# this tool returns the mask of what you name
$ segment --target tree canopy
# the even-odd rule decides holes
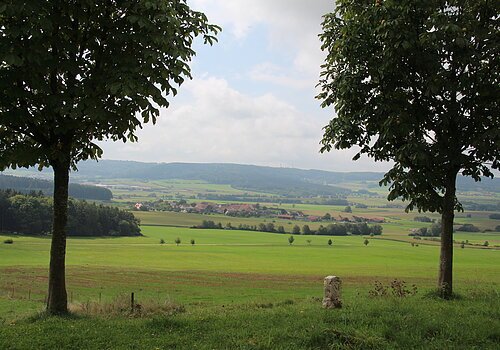
[[[51,166],[54,171],[54,209],[47,309],[52,314],[67,313],[67,296],[65,286],[65,260],[68,201],[69,168],[75,169],[79,160],[100,158],[102,151],[96,142],[105,139],[128,141],[137,141],[136,131],[144,123],[155,122],[161,107],[168,107],[170,97],[177,93],[177,87],[190,77],[189,63],[195,53],[192,48],[194,37],[202,35],[206,43],[212,44],[220,28],[210,24],[203,13],[192,10],[184,0],[110,0],[54,1],[22,0],[0,3],[0,170],[8,167]]]
[[[456,197],[456,179],[458,173],[480,180],[480,176],[493,177],[492,169],[500,169],[499,66],[500,61],[499,2],[483,0],[428,0],[416,1],[366,0],[360,1],[338,0],[334,12],[326,15],[323,22],[322,47],[327,53],[320,80],[321,92],[318,96],[324,107],[334,106],[336,115],[324,129],[321,152],[359,146],[355,161],[364,154],[378,161],[392,161],[393,165],[380,183],[390,185],[389,199],[401,198],[408,201],[407,209],[437,211],[443,214],[442,256],[441,264],[446,272],[446,282],[440,276],[440,288],[447,284],[444,295],[451,295],[452,230],[454,210],[462,208]]]
[[[136,141],[135,131],[143,122],[156,121],[160,107],[169,106],[168,97],[177,94],[177,86],[190,76],[189,62],[195,53],[191,47],[195,36],[203,35],[206,42],[212,43],[219,28],[208,24],[205,14],[190,9],[184,0],[116,1],[112,0],[56,1],[24,0],[4,3],[0,7],[1,34],[0,41],[0,140],[0,167],[13,166],[51,165],[54,159],[64,157],[69,153],[71,165],[75,166],[79,160],[99,157],[103,153],[94,141],[106,139]]]

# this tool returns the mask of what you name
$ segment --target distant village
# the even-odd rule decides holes
[[[210,202],[188,203],[184,200],[178,201],[166,201],[161,200],[153,202],[136,203],[133,209],[140,211],[170,211],[187,213],[206,214],[217,214],[238,217],[273,217],[285,220],[299,220],[312,222],[327,221],[352,222],[383,223],[385,218],[369,218],[352,215],[345,217],[341,215],[334,217],[327,213],[323,216],[316,216],[304,214],[302,211],[274,207],[257,204],[235,203],[216,203]]]

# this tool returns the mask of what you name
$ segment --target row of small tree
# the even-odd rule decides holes
[[[292,245],[294,243],[295,239],[293,235],[292,235],[288,237],[288,241],[289,245]],[[327,243],[329,247],[333,245],[333,243],[332,239],[328,239]],[[365,239],[363,243],[366,247],[369,243],[369,240],[367,239]],[[305,241],[310,245],[312,241],[312,240],[309,239]]]
[[[182,241],[180,237],[177,237],[174,241],[174,242],[178,247],[182,242]],[[166,241],[162,238],[161,240],[160,238],[160,243],[161,245],[166,244]],[[190,243],[193,247],[194,246],[196,242],[194,241],[196,240],[192,239],[191,238]]]

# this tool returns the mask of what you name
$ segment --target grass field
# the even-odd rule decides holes
[[[500,339],[500,249],[491,246],[500,245],[500,232],[454,233],[455,240],[479,244],[489,240],[490,248],[454,246],[454,287],[459,296],[451,301],[442,301],[432,295],[437,278],[439,247],[437,242],[417,241],[408,236],[409,229],[431,225],[412,220],[416,216],[425,215],[438,220],[437,214],[405,213],[401,208],[387,208],[380,189],[376,189],[381,197],[351,197],[349,201],[371,205],[363,209],[353,208],[353,215],[385,218],[383,236],[369,239],[367,247],[363,243],[365,237],[296,236],[291,247],[286,239],[291,235],[231,230],[205,230],[188,228],[205,220],[225,223],[253,225],[272,222],[290,232],[295,224],[301,227],[307,222],[264,218],[241,218],[168,212],[133,212],[141,220],[144,237],[96,238],[69,238],[67,250],[67,288],[71,309],[77,312],[66,318],[48,317],[38,313],[43,310],[47,287],[47,272],[50,244],[49,238],[12,235],[0,237],[0,349],[301,349],[497,349]],[[194,181],[158,181],[133,183],[116,181],[116,185],[128,185],[137,187],[112,190],[123,197],[117,204],[124,206],[126,201],[155,199],[152,195],[189,196],[199,193],[242,194],[226,185],[210,185]],[[343,281],[343,308],[339,310],[322,310],[323,277],[337,274]],[[282,208],[300,210],[311,215],[351,216],[342,212],[345,207],[307,204],[281,204]],[[489,212],[457,213],[456,224],[472,223],[483,230],[494,228],[500,221],[488,219]],[[404,280],[408,289],[415,285],[418,294],[402,298],[391,296],[390,282],[395,279]],[[132,313],[126,305],[132,291],[138,304],[161,311],[150,314]],[[388,287],[389,296],[374,298],[369,296],[376,280]],[[313,229],[330,222],[306,223]],[[467,194],[470,200],[481,202],[481,196]],[[14,244],[1,244],[7,238],[13,238]],[[173,243],[177,237],[181,239],[180,246]],[[330,238],[334,241],[331,247],[326,244]]]
[[[98,293],[109,297],[135,290],[141,290],[149,296],[160,294],[185,301],[185,292],[193,281],[216,281],[214,287],[204,291],[195,299],[209,302],[231,300],[247,285],[245,298],[250,299],[255,296],[260,298],[273,288],[274,282],[293,281],[298,287],[285,291],[278,287],[276,295],[284,298],[318,296],[323,276],[333,274],[342,276],[346,284],[364,288],[377,279],[387,281],[393,278],[401,278],[409,282],[416,282],[423,287],[433,286],[436,275],[439,249],[434,246],[421,245],[417,248],[401,242],[372,239],[369,245],[364,247],[362,237],[332,237],[333,246],[329,248],[326,236],[297,236],[293,246],[289,246],[287,240],[288,235],[254,232],[163,227],[144,227],[145,237],[89,239],[71,238],[68,242],[67,263],[69,267],[69,290],[80,299],[95,298]],[[46,281],[46,267],[48,263],[49,239],[28,237],[14,237],[14,245],[0,244],[0,268],[2,275],[0,287],[5,295],[12,294],[25,298],[30,289],[33,296],[43,297]],[[458,285],[498,285],[500,272],[499,250],[463,249],[455,252],[455,277]],[[227,285],[228,289],[220,296],[220,285]],[[174,242],[178,236],[183,242],[177,247]],[[189,243],[192,238],[196,241],[194,247]],[[161,246],[160,239],[164,239],[167,243]],[[231,286],[236,288],[232,293]]]
[[[139,303],[155,302],[161,304],[165,299],[186,311],[146,317],[123,314],[83,314],[65,319],[31,317],[42,309],[47,285],[47,269],[50,240],[45,238],[13,236],[14,244],[0,244],[0,349],[42,348],[47,349],[95,349],[108,348],[131,349],[177,348],[186,349],[322,349],[329,348],[372,349],[415,347],[441,349],[446,347],[493,349],[500,338],[499,315],[500,251],[489,249],[462,249],[455,252],[455,290],[465,297],[450,303],[426,296],[435,283],[439,250],[435,245],[414,247],[402,242],[374,239],[365,247],[361,237],[333,237],[333,246],[329,248],[326,236],[297,236],[293,246],[288,245],[287,235],[255,232],[193,229],[182,227],[143,226],[144,237],[116,238],[70,238],[68,242],[67,265],[67,287],[71,304],[82,310],[94,303],[101,305],[113,304],[113,300],[134,292]],[[337,311],[322,311],[320,302],[323,277],[332,273],[343,278],[344,309]],[[417,286],[418,295],[402,299],[390,297],[372,299],[367,295],[376,279],[388,285],[395,277]],[[460,335],[461,327],[469,327],[467,334]],[[178,236],[183,242],[178,246],[173,242]]]

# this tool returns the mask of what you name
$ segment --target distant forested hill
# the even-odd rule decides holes
[[[383,173],[377,172],[333,172],[317,170],[304,170],[300,169],[267,167],[250,165],[215,163],[146,163],[129,161],[101,160],[97,162],[93,161],[82,162],[78,164],[79,171],[71,175],[75,179],[96,180],[103,179],[126,178],[144,180],[177,179],[192,180],[200,180],[216,184],[228,184],[239,189],[271,193],[286,196],[315,196],[320,195],[343,196],[350,194],[351,190],[337,186],[341,183],[363,183],[367,182],[376,183],[383,177]],[[486,179],[477,183],[471,178],[459,177],[458,182],[458,188],[462,191],[500,192],[500,179]]]
[[[97,163],[87,162],[81,164],[78,174],[85,177],[106,178],[129,178],[147,180],[172,179],[200,180],[216,184],[228,184],[238,189],[276,194],[284,196],[297,196],[304,197],[321,195],[342,196],[349,194],[351,190],[330,185],[343,182],[344,178],[337,176],[333,173],[285,168],[275,168],[249,165],[227,164],[163,163],[148,163],[113,161],[104,160]],[[322,172],[326,176],[319,176]]]
[[[0,189],[12,189],[24,193],[28,193],[33,191],[37,192],[40,191],[47,195],[51,195],[53,191],[53,183],[50,181],[32,178],[14,176],[4,175],[0,174]],[[69,185],[69,196],[80,199],[99,200],[112,200],[112,192],[108,189],[95,186],[77,184],[73,183]]]

